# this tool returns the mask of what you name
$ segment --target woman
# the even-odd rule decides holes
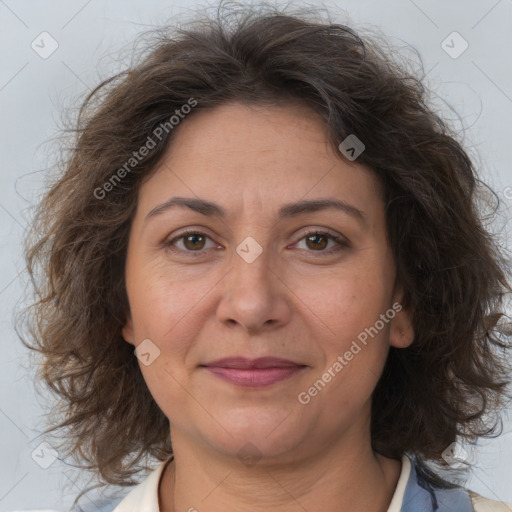
[[[504,296],[509,290],[501,253],[478,216],[478,178],[469,157],[442,120],[426,104],[423,86],[371,40],[362,40],[351,28],[285,12],[244,8],[230,16],[202,20],[177,34],[162,34],[137,66],[101,84],[83,104],[74,143],[64,171],[41,203],[26,257],[31,276],[40,268],[32,347],[45,357],[40,376],[60,395],[60,421],[48,430],[68,429],[60,446],[109,484],[134,485],[133,476],[142,469],[153,469],[148,478],[101,510],[124,512],[307,510],[390,512],[511,510],[508,505],[485,499],[441,477],[431,463],[453,470],[464,456],[462,445],[494,431],[507,395],[509,346],[500,330]]]

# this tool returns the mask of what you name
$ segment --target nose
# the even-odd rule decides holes
[[[217,309],[217,316],[220,321],[232,328],[237,326],[251,333],[263,332],[281,327],[287,323],[291,316],[291,306],[290,291],[285,282],[284,276],[276,263],[272,261],[265,249],[254,261],[249,262],[245,260],[236,253],[233,254],[233,265],[223,281],[222,296]]]

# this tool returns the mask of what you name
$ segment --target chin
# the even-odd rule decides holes
[[[216,429],[216,433],[221,435],[210,438],[210,443],[213,448],[226,455],[242,459],[246,458],[270,462],[277,459],[281,462],[287,459],[293,460],[293,455],[301,444],[308,441],[306,434],[306,429],[301,429],[295,424],[285,419],[290,413],[281,408],[274,415],[268,411],[253,411],[249,414],[247,410],[237,412],[231,410],[229,416],[213,415],[224,428]]]

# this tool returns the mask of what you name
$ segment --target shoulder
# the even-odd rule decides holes
[[[475,512],[512,512],[512,504],[510,504],[485,498],[478,494],[472,491],[468,491]]]
[[[425,475],[423,466],[415,459],[411,461],[407,484],[401,503],[401,509],[396,508],[396,512],[403,512],[408,511],[410,507],[416,511],[459,512],[512,512],[512,505],[506,503],[485,498],[467,488],[461,486],[451,487],[441,487],[432,485]],[[394,508],[387,511],[390,512],[395,512]]]
[[[160,480],[166,465],[174,459],[172,455],[165,460],[158,463],[157,467],[150,472],[141,482],[132,487],[122,491],[121,496],[118,494],[103,501],[99,501],[88,499],[84,505],[77,506],[68,512],[138,512],[142,511],[147,512],[159,512],[158,499],[158,488]]]

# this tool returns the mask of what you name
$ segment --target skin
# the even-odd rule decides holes
[[[131,310],[122,335],[134,347],[148,337],[161,352],[148,366],[138,362],[152,396],[169,419],[175,460],[167,465],[159,486],[160,508],[165,512],[196,510],[213,512],[274,510],[280,512],[306,510],[386,512],[395,489],[402,463],[372,452],[370,437],[371,395],[381,373],[390,346],[405,348],[414,338],[410,312],[402,308],[306,406],[296,398],[313,385],[360,334],[403,297],[395,279],[395,265],[386,232],[382,192],[373,171],[356,162],[346,163],[328,146],[324,124],[314,111],[294,104],[270,107],[229,103],[215,109],[195,112],[178,126],[166,156],[141,187],[129,241],[126,265],[126,285]],[[269,355],[288,359],[308,366],[292,377],[260,389],[241,388],[198,366],[215,359],[231,356],[261,357]],[[363,212],[363,221],[343,211],[327,209],[278,220],[277,213],[282,204],[320,198],[340,199]],[[228,212],[224,219],[206,216],[185,207],[172,207],[145,221],[148,212],[173,196],[204,199],[217,203]],[[251,235],[263,250],[250,264],[235,251],[238,245]],[[330,237],[308,241],[308,229],[333,232],[348,242],[336,252],[325,252],[338,245]],[[236,454],[249,442],[260,458],[255,465],[246,465]],[[191,240],[180,238],[165,247],[186,228],[207,235]]]

